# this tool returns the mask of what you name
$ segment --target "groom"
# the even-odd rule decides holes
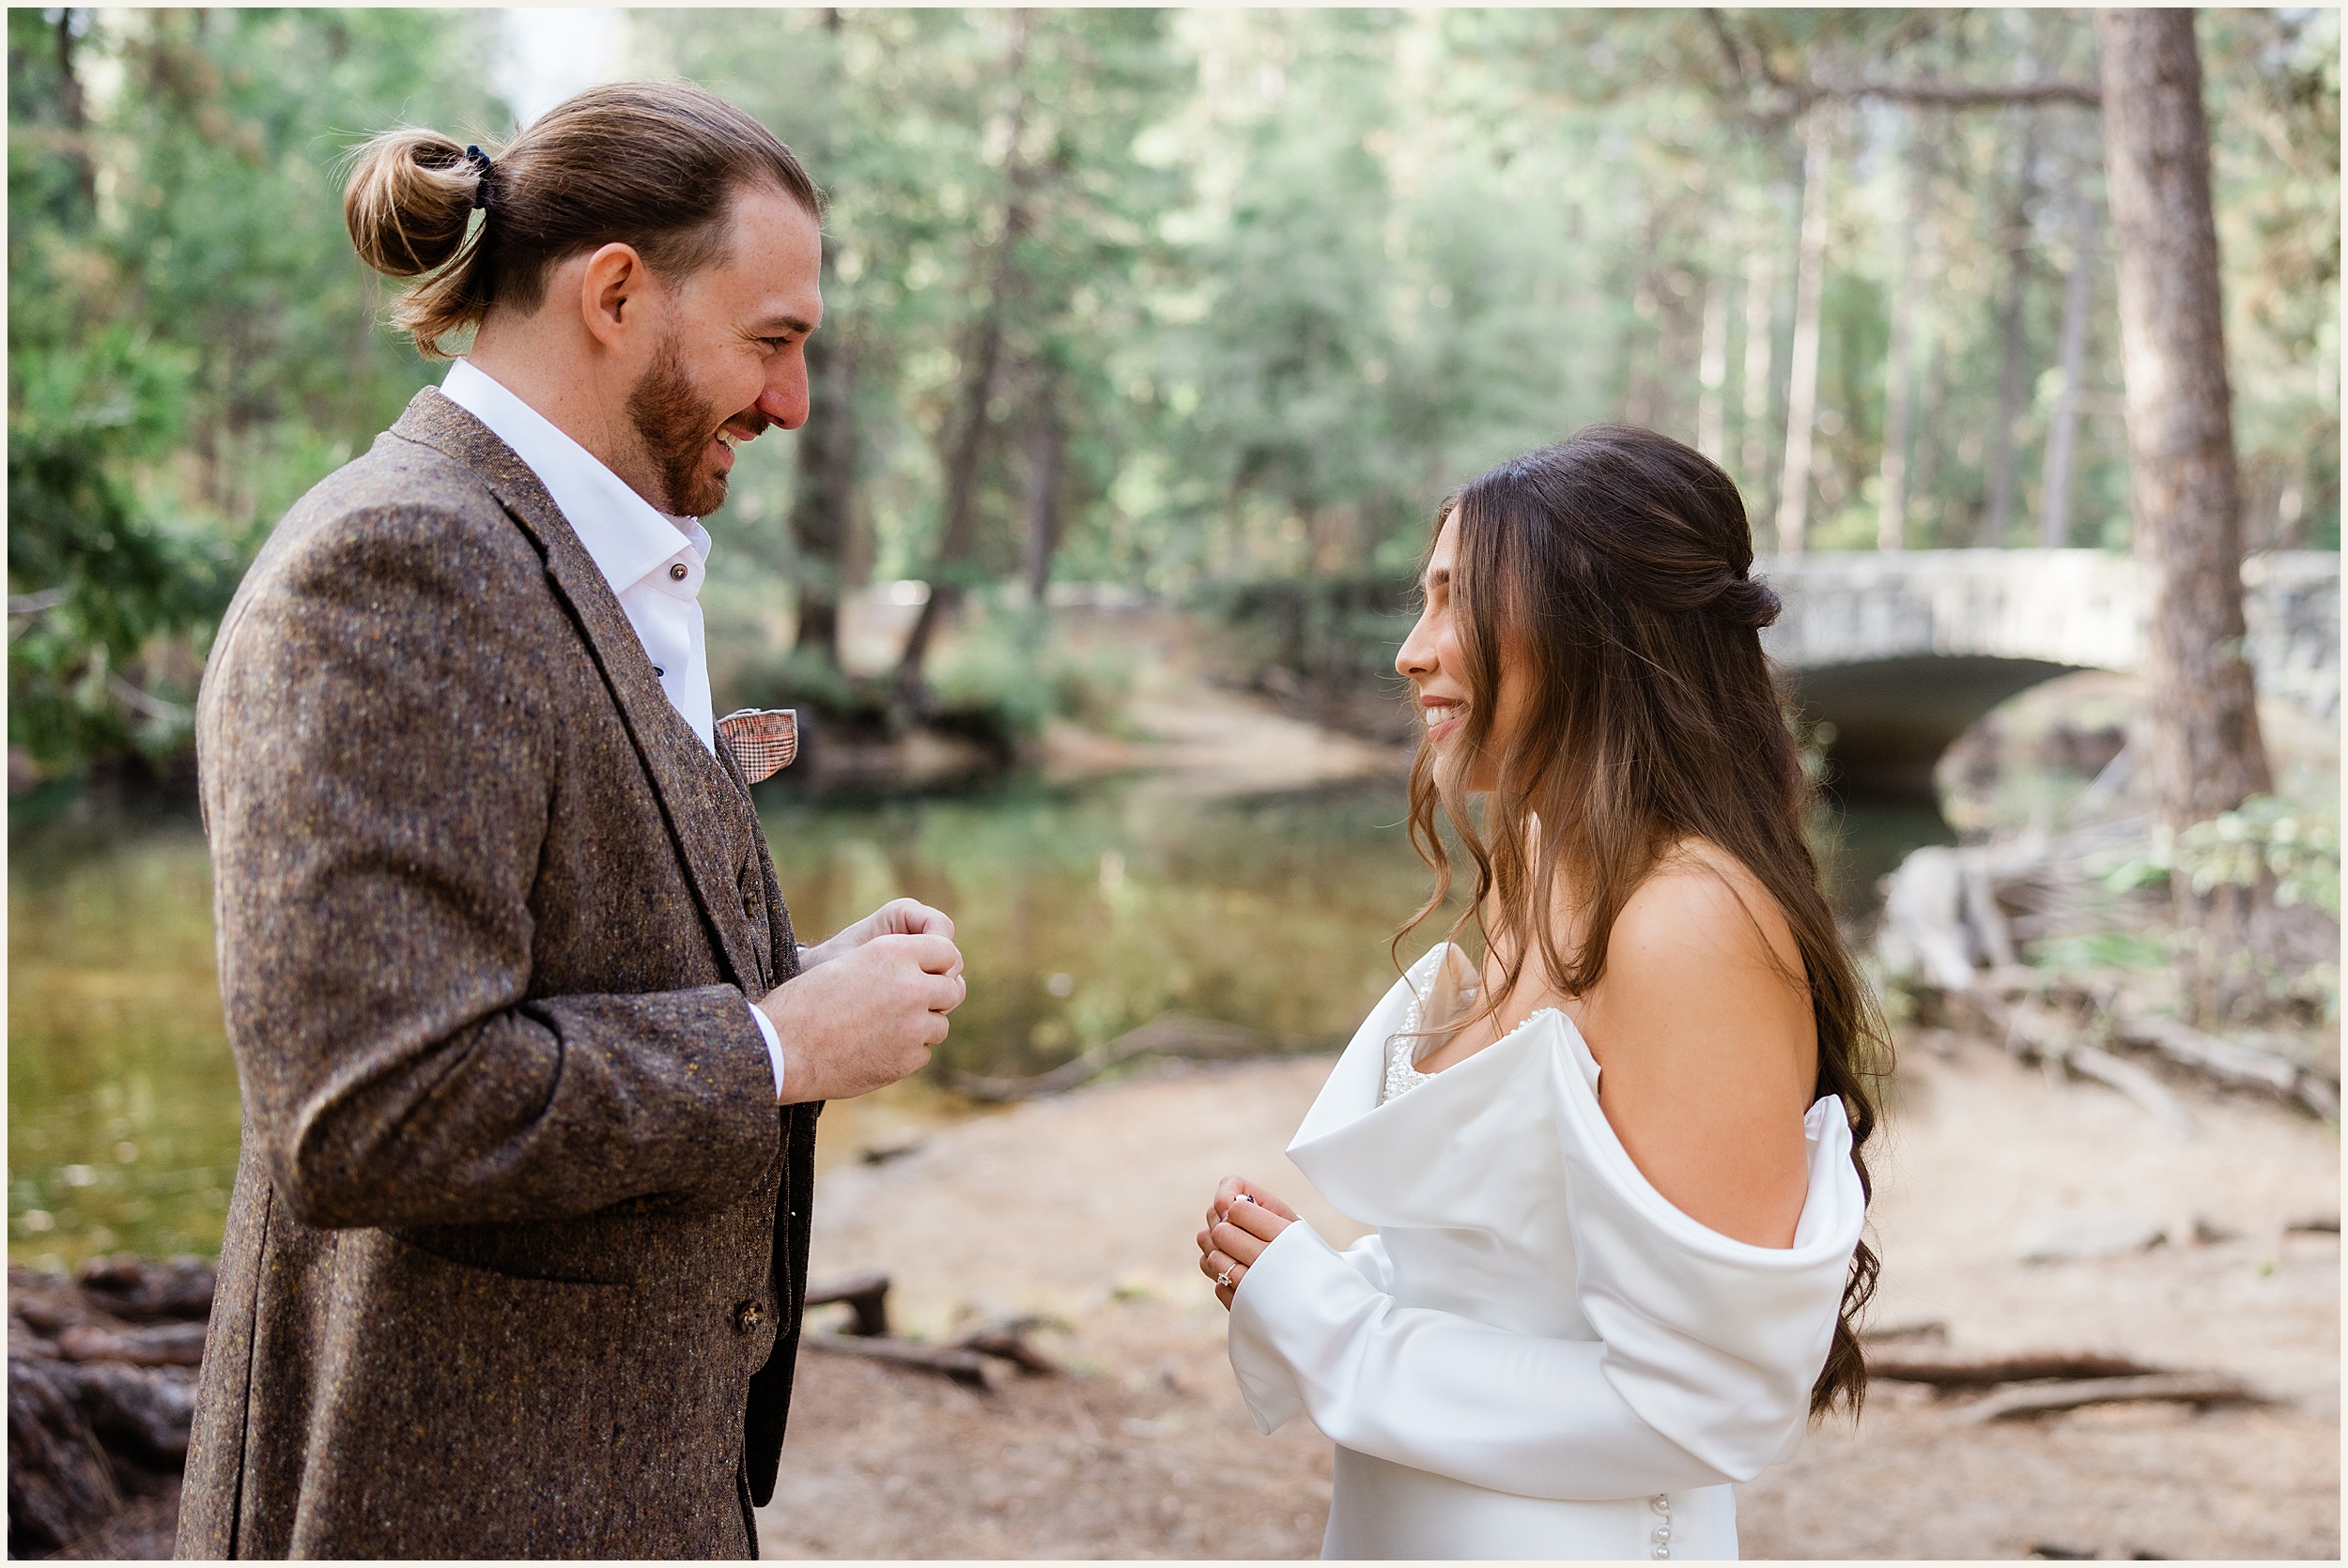
[[[820,322],[818,196],[791,152],[750,118],[697,88],[639,83],[588,92],[549,112],[496,159],[422,131],[390,132],[363,151],[345,203],[355,243],[378,270],[431,277],[400,306],[423,346],[477,326],[473,348],[365,454],[325,480],[276,529],[224,618],[199,702],[198,756],[214,865],[223,1002],[243,1095],[243,1135],[187,1468],[178,1548],[186,1556],[753,1557],[752,1508],[773,1493],[804,1292],[815,1121],[823,1099],[865,1093],[920,1067],[965,992],[949,920],[908,899],[812,949],[796,947],[741,763],[712,714],[698,594],[735,444],[808,417],[803,342]]]

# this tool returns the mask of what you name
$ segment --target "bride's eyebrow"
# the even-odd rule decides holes
[[[1446,567],[1439,567],[1429,570],[1423,580],[1424,591],[1430,592],[1439,587],[1447,587],[1451,575],[1450,569]]]

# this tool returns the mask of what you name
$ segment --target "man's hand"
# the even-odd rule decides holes
[[[784,1058],[782,1101],[788,1103],[854,1098],[901,1079],[920,1068],[948,1034],[948,1015],[966,995],[961,954],[950,939],[936,934],[872,934],[768,993],[758,1006],[776,1028]]]
[[[891,935],[928,935],[952,939],[954,924],[944,913],[908,897],[891,900],[864,919],[838,932],[824,943],[800,949],[799,961],[802,972],[842,957],[878,937]]]
[[[1215,1283],[1217,1299],[1228,1310],[1245,1273],[1271,1242],[1299,1217],[1273,1193],[1242,1177],[1227,1176],[1220,1184],[1207,1215],[1207,1226],[1195,1237],[1201,1253],[1200,1270]]]

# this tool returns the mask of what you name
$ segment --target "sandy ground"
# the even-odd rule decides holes
[[[1887,1263],[1876,1324],[1944,1323],[1951,1350],[2104,1347],[2164,1365],[2237,1373],[2274,1401],[2262,1408],[2198,1413],[2173,1406],[2116,1407],[1976,1428],[1915,1387],[1879,1384],[1860,1424],[1816,1431],[1795,1461],[1739,1489],[1748,1557],[2023,1557],[2037,1548],[2123,1558],[2337,1558],[2340,1545],[2339,1245],[2336,1237],[2285,1233],[2289,1221],[2340,1211],[2337,1131],[2284,1110],[2242,1100],[2194,1099],[2198,1129],[2180,1134],[2100,1085],[2057,1084],[1985,1046],[1960,1044],[1949,1057],[1911,1049],[1878,1169],[1876,1231]],[[1279,1153],[1328,1068],[1325,1058],[1158,1071],[975,1121],[922,1129],[918,1106],[841,1106],[826,1115],[814,1261],[819,1279],[876,1268],[891,1273],[900,1329],[938,1336],[981,1318],[1030,1311],[1058,1320],[1037,1342],[1069,1370],[975,1392],[923,1375],[804,1354],[779,1495],[761,1519],[765,1552],[775,1557],[1303,1557],[1316,1553],[1328,1497],[1328,1445],[1301,1422],[1266,1439],[1250,1426],[1222,1352],[1223,1314],[1194,1268],[1191,1237],[1216,1177],[1236,1170],[1266,1179],[1340,1243],[1358,1232],[1315,1195]],[[2111,1211],[2156,1217],[2175,1240],[2129,1256],[2026,1266],[2016,1255],[2022,1236],[2052,1216]],[[918,1141],[912,1152],[873,1166],[857,1151]]]

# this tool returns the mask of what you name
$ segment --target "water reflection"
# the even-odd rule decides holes
[[[1151,779],[1058,791],[1019,783],[977,795],[845,806],[770,801],[764,821],[802,940],[814,940],[901,892],[950,910],[967,958],[972,990],[936,1066],[996,1075],[1038,1072],[1169,1010],[1248,1026],[1274,1051],[1334,1049],[1394,977],[1387,939],[1425,892],[1425,872],[1402,834],[1402,787],[1383,778],[1317,792],[1240,800],[1195,801]],[[217,1250],[238,1147],[238,1091],[217,1001],[206,846],[192,816],[18,832],[9,859],[9,1252],[16,1259],[56,1267],[118,1246],[151,1253]],[[1817,838],[1841,906],[1855,913],[1903,849],[1948,836],[1935,813],[1861,807],[1824,818]],[[854,1113],[827,1120],[826,1143],[857,1140]]]

